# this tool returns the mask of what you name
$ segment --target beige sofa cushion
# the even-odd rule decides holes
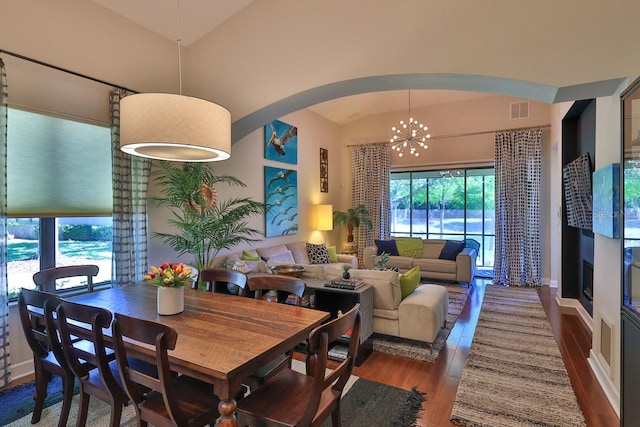
[[[309,260],[306,246],[306,242],[298,242],[286,244],[286,246],[292,253],[296,264],[310,264],[310,260]]]
[[[447,273],[456,274],[457,269],[457,265],[455,261],[423,258],[413,260],[414,264],[419,266],[421,270],[440,273]]]
[[[413,264],[416,259],[410,257],[398,256],[392,256],[389,260],[386,265],[388,267],[392,267],[409,270],[409,269],[413,268]]]
[[[420,286],[410,295],[405,298],[400,305],[398,310],[399,316],[399,331],[401,337],[416,340],[428,342],[433,342],[438,334],[439,330],[443,327],[448,309],[448,290],[443,286],[426,284]]]
[[[424,248],[422,258],[438,259],[441,251],[445,244],[446,240],[435,239],[423,240]]]
[[[257,248],[256,251],[260,257],[263,257],[268,258],[271,256],[287,252],[289,249],[284,245],[278,245],[269,247],[261,248]]]
[[[360,279],[374,287],[374,307],[383,310],[397,310],[401,300],[401,292],[398,277],[398,273],[394,271],[378,271],[374,270],[350,269],[351,279]]]

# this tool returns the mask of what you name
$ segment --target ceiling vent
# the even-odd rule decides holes
[[[515,102],[510,104],[510,120],[529,118],[529,101],[523,101],[521,102]]]

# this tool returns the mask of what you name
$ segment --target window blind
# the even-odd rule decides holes
[[[12,217],[59,217],[112,215],[112,180],[110,128],[22,110],[9,107],[7,130],[8,145],[7,150],[7,203],[8,215]]]

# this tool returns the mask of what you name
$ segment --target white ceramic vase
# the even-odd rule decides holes
[[[180,313],[184,310],[184,286],[179,287],[157,287],[157,313],[160,315],[172,315]]]

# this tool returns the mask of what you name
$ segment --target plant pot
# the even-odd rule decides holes
[[[172,315],[180,313],[184,311],[184,286],[179,287],[157,287],[157,313],[160,315]]]
[[[342,276],[344,280],[350,279],[350,273],[348,272],[343,272]]]

